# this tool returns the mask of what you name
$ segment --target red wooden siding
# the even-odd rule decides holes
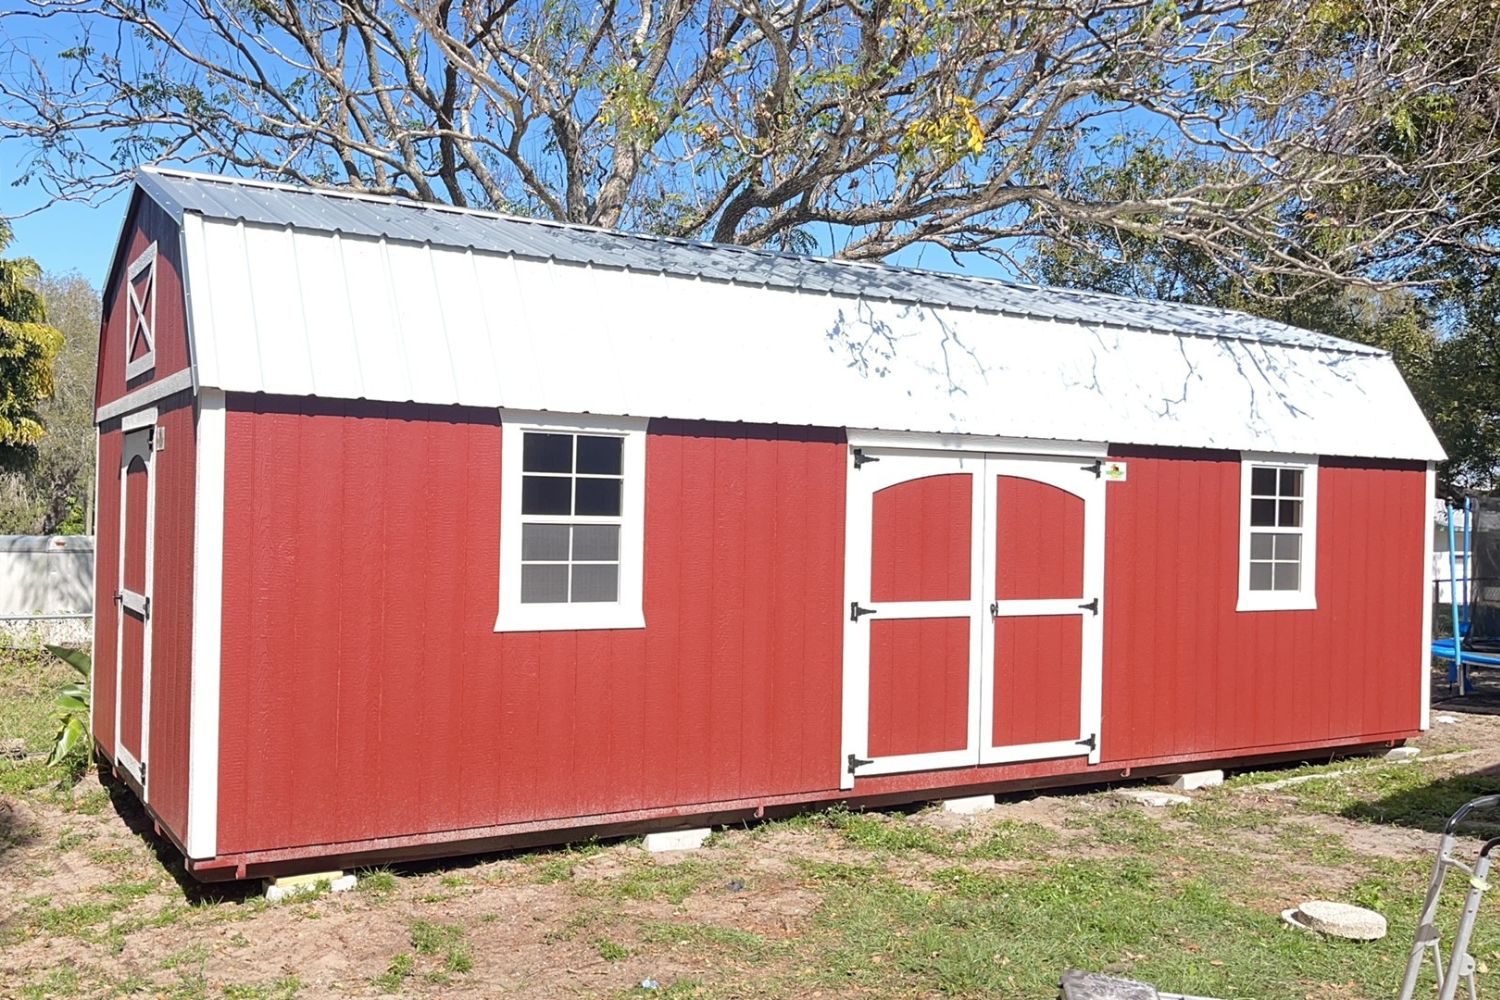
[[[963,749],[968,744],[970,640],[970,619],[960,618],[892,620],[871,619],[868,750],[876,757]]]
[[[231,396],[228,409],[220,782],[219,849],[225,853],[823,789],[838,781],[843,489],[847,451],[838,432],[655,421],[647,438],[645,630],[496,634],[501,429],[494,411]]]
[[[144,698],[145,628],[143,619],[133,613],[126,613],[122,615],[123,622],[121,646],[122,654],[119,669],[119,710],[120,743],[126,753],[138,760],[142,758],[142,733]]]
[[[1012,476],[998,476],[997,480],[996,529],[996,583],[998,599],[1044,599],[1074,597],[1083,591],[1084,503],[1080,497],[1048,484]]]
[[[128,218],[124,251],[106,283],[104,310],[96,384],[96,405],[100,405],[190,366],[181,275],[178,228],[172,218],[152,201],[136,191]],[[129,264],[154,240],[158,248],[155,282],[156,314],[154,369],[125,382],[125,330],[129,303],[125,288]]]
[[[197,457],[195,411],[190,394],[184,391],[159,403],[158,434],[164,434],[165,448],[153,453],[155,483],[155,520],[153,592],[151,598],[152,656],[148,765],[148,799],[159,821],[181,841],[186,834],[192,655],[193,597]]]
[[[970,596],[972,553],[972,500],[975,478],[968,474],[946,474],[902,482],[876,492],[872,500],[871,579],[870,601],[922,601],[967,600]]]
[[[1195,753],[1205,756],[1312,741],[1335,744],[1369,736],[1412,733],[1419,727],[1419,647],[1424,573],[1420,526],[1425,522],[1425,474],[1419,463],[1375,463],[1322,459],[1318,487],[1317,611],[1237,612],[1240,464],[1238,454],[1117,448],[1111,457],[1129,462],[1129,480],[1108,486],[1102,754],[1107,762]]]
[[[1004,617],[995,620],[993,745],[997,747],[1076,739],[1080,720],[1082,633],[1081,619],[1075,615]]]

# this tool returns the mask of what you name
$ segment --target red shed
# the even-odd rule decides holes
[[[1440,449],[1387,353],[1232,312],[612,232],[336,192],[148,169],[139,176],[107,288],[97,395],[100,464],[95,739],[201,879],[239,877],[733,818],[831,800],[891,802],[1275,759],[1403,741],[1426,727],[1430,501]]]

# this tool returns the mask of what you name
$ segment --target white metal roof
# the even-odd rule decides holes
[[[398,201],[165,171],[141,174],[141,189],[182,221],[198,384],[225,390],[542,410],[1425,460],[1441,459],[1441,450],[1387,353],[1241,314],[872,265],[863,265],[628,235]]]

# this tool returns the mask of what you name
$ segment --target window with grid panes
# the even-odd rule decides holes
[[[502,416],[502,470],[501,597],[496,629],[506,631],[641,627],[643,623],[641,601],[643,530],[644,420],[503,411]]]
[[[1315,535],[1313,530],[1317,463],[1303,460],[1245,459],[1242,472],[1240,610],[1294,609],[1311,607],[1315,592],[1313,578]]]

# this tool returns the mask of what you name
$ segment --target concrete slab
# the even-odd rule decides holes
[[[325,884],[330,892],[340,892],[352,890],[358,882],[356,876],[338,871],[329,871],[269,879],[265,881],[264,898],[270,902],[276,902],[299,895],[315,893]]]
[[[1206,770],[1165,776],[1161,779],[1175,789],[1188,791],[1221,785],[1224,780],[1224,772],[1220,770]]]
[[[943,800],[942,807],[944,812],[966,815],[978,814],[993,809],[996,805],[996,795],[980,795]]]
[[[1354,940],[1377,940],[1384,937],[1387,931],[1387,923],[1384,917],[1375,911],[1349,904],[1320,900],[1303,902],[1299,907],[1283,911],[1283,920],[1292,926],[1332,936]]]
[[[1124,788],[1115,790],[1116,797],[1147,806],[1158,808],[1177,805],[1191,804],[1192,799],[1188,796],[1151,788]]]
[[[676,851],[695,850],[701,848],[712,832],[710,828],[695,828],[684,830],[659,832],[647,834],[644,839],[644,846],[648,852],[657,853]]]

